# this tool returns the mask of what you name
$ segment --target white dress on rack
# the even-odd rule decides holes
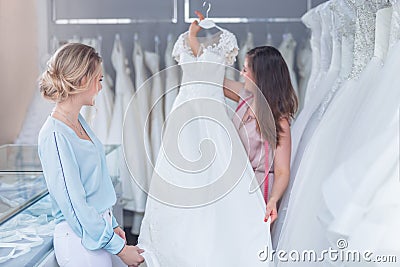
[[[348,135],[341,150],[337,154],[341,159],[339,167],[326,180],[323,184],[324,207],[320,210],[319,217],[326,222],[329,231],[327,235],[331,242],[339,238],[346,238],[349,243],[349,249],[358,250],[369,250],[375,254],[400,256],[400,231],[393,225],[398,225],[400,221],[399,213],[400,203],[398,196],[400,191],[399,162],[399,107],[400,92],[397,87],[400,80],[398,74],[400,55],[400,41],[390,48],[383,68],[375,74],[375,82],[365,87],[366,91],[359,108],[355,112],[353,122],[348,129]],[[377,16],[377,27],[374,57],[384,59],[388,50],[389,40],[389,24],[392,23],[392,32],[400,33],[399,23],[400,6],[398,2],[393,7],[393,16],[391,17],[391,8],[379,10]],[[341,199],[333,197],[340,192]],[[348,266],[361,266],[353,264]],[[378,264],[383,267],[383,262]]]
[[[338,75],[339,68],[341,67],[341,43],[337,38],[339,33],[333,28],[333,12],[331,8],[339,2],[327,2],[317,7],[322,23],[322,29],[320,53],[321,54],[320,67],[320,71],[312,85],[307,91],[309,98],[302,110],[294,122],[292,128],[292,149],[291,160],[292,164],[291,171],[292,176],[296,175],[297,168],[302,156],[303,151],[298,152],[300,143],[302,143],[302,151],[309,140],[304,140],[303,135],[309,121],[314,112],[322,101],[325,95],[332,87]],[[336,33],[332,37],[332,32]],[[335,46],[335,50],[332,50],[333,46]]]
[[[150,115],[150,136],[152,152],[152,162],[155,162],[161,145],[161,137],[162,127],[164,120],[164,90],[159,67],[160,61],[160,56],[156,53],[145,51],[144,56],[144,61],[152,76],[150,78],[152,86],[151,92]]]
[[[147,169],[147,179],[148,181],[153,172],[153,164],[152,166],[153,153],[151,148],[150,137],[150,114],[151,92],[151,80],[148,80],[146,67],[144,63],[144,55],[142,47],[138,39],[135,38],[133,49],[132,58],[133,64],[135,71],[135,75],[136,97],[135,101],[136,101],[138,107],[141,120],[144,141],[145,147],[145,156],[146,162],[143,162]]]
[[[274,46],[273,38],[271,33],[269,31],[267,34],[266,41],[265,45],[268,46]]]
[[[302,136],[293,136],[292,141],[294,143],[300,143],[299,149],[293,151],[291,169],[291,178],[287,189],[282,198],[280,205],[278,218],[274,225],[273,232],[273,240],[278,240],[284,220],[285,222],[287,208],[293,184],[296,178],[297,171],[301,162],[303,154],[306,148],[306,145],[311,138],[310,133],[313,133],[318,124],[320,119],[333,97],[335,93],[342,85],[349,76],[352,68],[354,43],[355,21],[355,10],[344,2],[335,2],[335,16],[339,16],[336,21],[336,26],[337,35],[335,35],[333,47],[336,47],[341,39],[340,48],[341,46],[340,52],[341,58],[340,63],[340,71],[338,76],[334,83],[319,106],[314,112],[310,119],[314,121],[311,125],[306,125],[311,127],[310,129],[306,128],[304,133],[301,134]],[[299,117],[297,118],[299,121],[305,118],[305,113],[301,113]],[[333,63],[336,62],[335,57],[337,56],[334,48]],[[304,134],[305,138],[304,140],[301,138]],[[324,91],[330,88],[325,88]]]
[[[343,130],[347,137],[343,137],[343,145],[337,151],[335,158],[336,162],[343,162],[347,161],[350,154],[357,150],[361,140],[367,140],[372,139],[376,136],[369,135],[379,129],[371,129],[371,123],[378,114],[374,110],[374,115],[370,114],[373,104],[367,101],[373,95],[372,91],[376,91],[380,87],[382,72],[389,71],[386,65],[382,70],[389,43],[389,34],[392,8],[386,8],[378,11],[376,17],[375,45],[374,56],[360,76],[356,84],[353,88],[345,87],[343,92],[339,91],[337,96],[332,104],[343,103],[349,99],[352,99],[352,105],[346,103],[346,111],[352,111],[348,118],[343,118],[342,121],[347,127],[346,131]],[[357,178],[353,177],[345,177],[337,176],[336,181],[340,188],[341,179],[346,179],[346,183]],[[347,202],[346,200],[352,196],[342,192],[341,197],[341,201]],[[322,215],[318,216],[324,221],[328,221],[332,218],[326,213],[326,218]],[[365,114],[371,115],[366,122],[357,118],[359,117],[363,118]],[[330,188],[330,192],[335,192],[336,185]],[[365,157],[359,157],[358,160],[362,163]],[[374,95],[378,97],[385,89],[381,89],[379,94]],[[326,116],[332,116],[332,113],[327,113]],[[321,111],[318,115],[324,115]],[[389,118],[390,113],[386,114]]]
[[[115,100],[108,140],[108,144],[121,144],[123,155],[120,156],[119,161],[121,163],[120,170],[120,177],[122,184],[122,199],[124,202],[124,209],[143,212],[145,205],[145,195],[134,180],[141,178],[140,166],[143,166],[143,159],[138,146],[143,139],[140,135],[141,132],[137,130],[138,114],[129,109],[134,92],[134,87],[130,77],[130,71],[127,67],[126,62],[125,52],[119,36],[116,36],[111,56],[111,62],[116,72],[115,93]]]
[[[166,48],[164,57],[166,68],[164,72],[165,74],[165,86],[164,109],[165,119],[168,116],[172,108],[172,106],[178,94],[179,89],[178,87],[180,83],[179,72],[179,68],[176,63],[172,56],[173,47],[174,45],[174,41],[171,34],[169,34]]]
[[[298,113],[302,110],[304,104],[304,100],[306,88],[310,78],[312,67],[312,51],[310,41],[309,39],[306,39],[304,45],[302,48],[298,53],[296,58],[296,62],[298,70],[299,77],[298,100],[299,104]]]
[[[158,266],[166,267],[187,266],[271,266],[269,262],[260,260],[259,253],[267,247],[271,248],[269,229],[269,222],[263,222],[265,203],[259,188],[253,192],[249,192],[254,177],[254,173],[235,127],[226,112],[222,87],[225,70],[225,66],[233,63],[238,50],[235,36],[226,30],[221,30],[211,41],[207,38],[205,42],[201,39],[202,47],[198,56],[194,56],[188,44],[188,33],[180,34],[173,53],[183,70],[182,85],[166,124],[161,151],[157,160],[150,190],[138,245],[145,250],[143,254],[149,267]]]
[[[141,46],[140,41],[135,39],[133,48],[132,59],[134,68],[135,76],[135,87],[137,91],[143,91],[143,98],[140,102],[141,108],[143,111],[143,115],[145,120],[148,115],[150,109],[151,97],[151,82],[145,82],[148,78],[146,69],[144,61],[144,53]]]
[[[103,66],[103,75],[102,90],[98,94],[95,101],[95,106],[90,108],[90,118],[85,118],[90,124],[91,128],[102,143],[106,144],[108,140],[108,135],[112,117],[114,101],[114,93],[112,89],[114,84],[111,77],[107,73]],[[100,36],[95,39],[84,39],[83,42],[92,47],[101,54],[102,37]]]
[[[317,6],[306,13],[302,17],[302,21],[311,31],[311,37],[310,41],[312,52],[312,67],[310,77],[304,92],[303,107],[306,107],[308,104],[308,91],[314,87],[315,81],[320,70],[320,52],[321,46],[320,42],[322,29],[321,28],[321,19],[316,10],[321,6]],[[292,134],[293,136],[293,131]]]
[[[136,88],[135,99],[136,107],[141,119],[140,128],[143,133],[142,137],[143,137],[145,151],[144,152],[143,159],[146,161],[140,166],[145,166],[147,170],[145,175],[147,176],[146,180],[149,181],[151,177],[153,169],[152,160],[153,157],[152,152],[150,140],[150,116],[149,116],[151,97],[151,80],[147,80],[147,73],[146,68],[144,62],[144,54],[139,40],[135,37],[132,59],[135,72],[135,84]],[[148,182],[146,187],[148,189]]]
[[[296,76],[294,69],[294,62],[295,58],[294,56],[297,43],[293,37],[294,36],[290,33],[284,33],[282,42],[278,48],[282,55],[288,67],[292,85],[295,92],[297,96],[299,95],[298,90],[298,84]]]
[[[324,181],[333,172],[345,157],[340,153],[347,145],[349,130],[355,121],[354,115],[362,108],[362,103],[368,93],[368,87],[375,91],[376,78],[381,66],[380,60],[372,60],[366,69],[363,63],[373,50],[375,35],[375,20],[376,6],[372,4],[361,4],[357,7],[357,17],[355,43],[357,51],[354,55],[354,61],[352,75],[356,75],[362,72],[361,77],[353,76],[353,80],[346,83],[343,88],[338,91],[322,118],[311,139],[305,151],[294,182],[288,206],[286,219],[283,225],[278,248],[287,251],[294,249],[300,251],[313,249],[319,255],[325,249],[332,247],[327,235],[327,217],[320,214],[326,215],[327,210],[324,206],[322,190]],[[321,262],[305,262],[296,264],[296,266],[320,266]],[[288,263],[281,262],[277,266],[284,266]],[[335,203],[338,203],[336,194]],[[326,262],[330,260],[325,257]],[[308,238],[312,234],[312,239]]]
[[[92,129],[101,142],[105,145],[108,141],[108,135],[111,123],[112,116],[113,112],[114,102],[114,94],[112,90],[113,82],[111,78],[108,74],[103,71],[103,75],[102,90],[98,94],[95,101],[96,112],[91,125]]]
[[[296,182],[301,182],[302,177],[297,176],[297,171],[301,162],[303,154],[309,139],[303,136],[307,123],[312,115],[312,111],[315,111],[316,107],[311,108],[323,99],[318,100],[310,99],[306,104],[296,119],[292,127],[292,142],[291,167],[290,180],[287,189],[282,197],[278,213],[278,218],[274,224],[272,232],[274,242],[278,242],[279,242],[280,236],[286,217],[288,206],[291,196],[293,185]],[[352,57],[348,57],[348,50],[351,56],[353,52],[353,46],[347,46],[346,43],[341,43],[338,37],[341,33],[335,32],[334,36],[327,39],[332,41],[335,48],[332,55],[332,63],[329,68],[331,75],[322,74],[331,77],[320,84],[312,80],[310,76],[309,87],[316,87],[323,91],[329,90],[331,86],[339,68],[341,69],[343,78],[348,76],[352,65]],[[350,39],[353,40],[354,28],[350,22],[354,19],[354,14],[347,10],[348,6],[338,6],[334,8],[338,10],[338,14],[343,14],[342,22],[336,27],[349,30]],[[332,28],[333,21],[330,21],[332,14],[330,13],[331,7],[327,7],[325,4],[317,7],[317,10],[327,8],[327,13],[319,13],[327,15],[326,22],[322,26],[328,26],[328,29],[322,29],[323,36],[330,32],[329,28]],[[308,25],[312,26],[312,13],[302,18],[307,20]],[[314,52],[316,48],[318,52],[326,46],[313,46],[313,55],[320,56]],[[329,5],[334,5],[339,4],[336,2],[330,2]],[[321,32],[321,28],[316,27],[317,33]],[[318,16],[319,21],[325,19],[322,17]],[[311,36],[316,36],[313,31]],[[328,54],[322,52],[319,54]],[[274,243],[274,247],[278,244]],[[339,32],[339,29],[334,30]],[[342,56],[342,50],[344,54]]]
[[[315,79],[312,83],[312,86],[308,86],[305,97],[306,101],[304,106],[303,113],[309,113],[308,109],[313,110],[320,100],[319,93],[321,82],[324,81],[328,71],[331,64],[332,54],[332,41],[333,19],[332,21],[333,14],[330,7],[335,1],[329,1],[322,4],[317,7],[315,15],[319,17],[321,31],[318,50],[319,54],[318,72],[314,78]]]
[[[143,85],[146,76],[143,61],[143,54],[139,42],[135,40],[133,52],[133,63],[135,71],[135,76],[136,84],[140,84],[130,101],[126,111],[126,117],[124,123],[124,129],[123,142],[131,145],[130,148],[124,146],[124,153],[131,177],[131,184],[123,184],[126,188],[122,189],[126,192],[123,197],[125,202],[124,209],[133,211],[131,233],[135,235],[139,235],[140,228],[144,213],[147,198],[146,193],[149,187],[149,183],[152,171],[151,158],[152,153],[149,144],[149,127],[145,123],[148,113],[148,94],[152,91],[146,90],[146,85]]]

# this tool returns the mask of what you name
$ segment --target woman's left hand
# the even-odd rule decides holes
[[[277,206],[276,201],[272,200],[269,200],[266,206],[266,214],[264,219],[265,223],[267,221],[270,216],[271,218],[271,223],[273,223],[277,218]]]
[[[124,231],[121,227],[117,226],[119,227],[114,228],[114,232],[123,239],[124,239],[125,243],[127,242],[126,240],[126,236]]]
[[[199,22],[200,21],[204,19],[204,15],[200,12],[199,11],[195,11],[195,13],[198,17],[199,20],[194,20],[191,24],[189,28],[189,37],[197,37],[198,32],[202,29],[198,24]]]

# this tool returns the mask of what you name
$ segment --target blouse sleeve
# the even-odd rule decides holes
[[[114,216],[113,214],[112,219],[112,227],[113,229],[119,226],[118,222],[117,222],[115,217]]]
[[[100,215],[94,207],[88,205],[86,201],[86,194],[82,183],[80,177],[79,167],[73,150],[69,141],[62,133],[54,132],[39,144],[39,153],[48,189],[50,194],[59,207],[68,224],[78,236],[82,238],[82,245],[89,250],[104,249],[113,254],[117,254],[121,251],[125,244],[123,239],[114,233],[112,225]],[[112,223],[116,223],[115,218]]]

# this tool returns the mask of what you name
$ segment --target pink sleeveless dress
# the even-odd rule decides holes
[[[272,151],[269,147],[267,142],[262,140],[261,136],[257,129],[256,119],[252,117],[244,120],[244,115],[253,101],[253,97],[251,93],[245,89],[241,89],[239,93],[240,99],[235,114],[232,119],[247,153],[251,164],[255,173],[256,177],[264,196],[264,199],[267,201],[272,188],[273,178],[273,171],[270,162],[272,162]]]

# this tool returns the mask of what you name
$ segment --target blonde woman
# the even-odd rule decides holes
[[[93,105],[97,94],[101,89],[102,73],[101,58],[92,47],[76,43],[71,43],[63,46],[57,50],[48,63],[48,68],[40,77],[40,90],[44,98],[56,102],[53,111],[44,124],[40,132],[38,142],[38,151],[47,185],[53,204],[53,213],[56,224],[54,235],[54,247],[57,260],[60,266],[112,266],[112,254],[118,255],[124,263],[130,266],[138,266],[144,259],[140,254],[144,251],[134,246],[127,245],[124,231],[119,226],[110,210],[116,201],[116,195],[107,168],[103,146],[80,114],[80,109],[85,105]]]

